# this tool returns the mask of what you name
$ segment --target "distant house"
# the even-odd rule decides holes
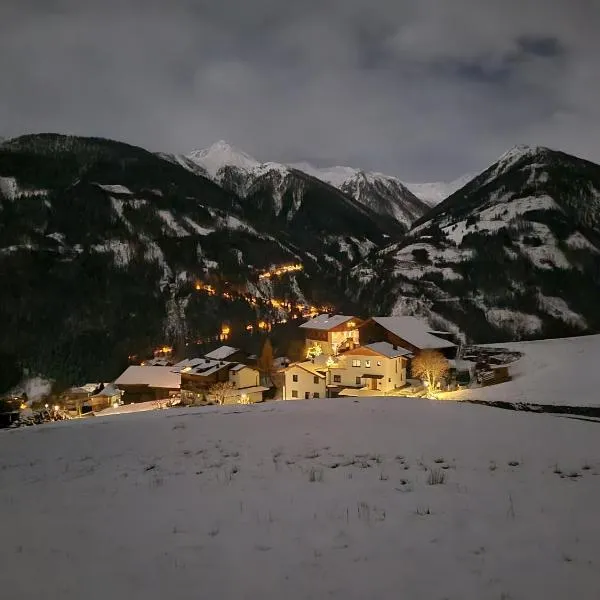
[[[310,361],[289,364],[283,371],[284,376],[283,395],[283,400],[288,400],[318,398],[323,398],[327,396],[326,368],[319,367]]]
[[[141,363],[142,366],[160,366],[164,367],[167,366],[171,366],[175,363],[169,358],[163,357],[156,357],[151,359],[146,360]]]
[[[104,409],[120,403],[123,392],[113,384],[108,384],[103,387],[103,389],[88,397],[88,399],[84,401],[83,406],[84,410],[87,409],[97,412]]]
[[[269,389],[260,385],[260,375],[258,371],[242,363],[231,362],[222,360],[213,360],[209,358],[194,358],[184,360],[173,367],[179,371],[181,379],[181,398],[184,403],[203,403],[209,401],[210,390],[213,385],[219,383],[230,382],[234,388],[226,392],[226,402],[238,402],[242,400],[252,402],[261,402],[263,398],[263,392]]]
[[[328,385],[333,395],[354,395],[353,390],[359,389],[368,391],[373,395],[385,394],[406,386],[407,368],[411,354],[408,350],[393,345],[387,342],[376,342],[349,350],[339,357],[337,364],[331,367]]]
[[[334,355],[359,345],[359,327],[362,322],[358,317],[342,315],[320,314],[299,326],[305,331],[305,349],[308,350],[311,346],[320,345],[324,354]]]
[[[448,358],[455,358],[457,345],[448,339],[449,333],[434,330],[423,320],[409,316],[399,316],[397,317],[373,317],[364,322],[360,327],[360,340],[363,345],[379,341],[386,341],[394,346],[404,348],[416,356],[423,350],[438,350]]]
[[[116,387],[123,392],[122,399],[124,403],[141,402],[168,399],[178,394],[181,386],[181,378],[178,370],[170,366],[130,366],[114,382]]]
[[[59,405],[67,411],[81,413],[83,410],[84,403],[102,386],[99,384],[87,384],[83,386],[70,388],[62,393],[59,398]]]
[[[248,358],[247,354],[240,349],[225,345],[223,345],[204,355],[204,357],[213,360],[235,362],[245,362]]]

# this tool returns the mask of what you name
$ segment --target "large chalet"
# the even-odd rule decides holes
[[[364,321],[354,316],[323,314],[309,320],[299,327],[305,331],[305,345],[307,360],[291,364],[282,370],[284,376],[283,399],[304,399],[325,397],[393,394],[407,385],[411,359],[426,350],[437,350],[449,358],[455,358],[457,345],[449,339],[449,333],[432,329],[425,321],[412,317],[373,317]]]

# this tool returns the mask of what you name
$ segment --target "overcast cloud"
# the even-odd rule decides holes
[[[0,5],[0,137],[46,131],[110,137],[156,150],[185,153],[223,138],[261,160],[308,161],[320,166],[346,164],[395,174],[408,181],[450,179],[485,167],[510,146],[519,143],[546,145],[600,162],[600,35],[600,2],[593,0],[308,0],[293,2],[285,0],[1,0]]]

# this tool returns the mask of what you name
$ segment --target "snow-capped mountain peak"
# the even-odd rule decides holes
[[[513,165],[524,158],[530,158],[539,154],[542,154],[548,151],[548,148],[537,146],[532,146],[520,144],[521,145],[516,145],[500,156],[497,162],[497,172],[508,169]]]
[[[244,170],[250,170],[260,165],[261,163],[246,153],[234,147],[224,140],[219,140],[207,148],[193,151],[186,157],[195,163],[203,167],[212,178],[216,176],[220,168],[227,166],[232,166]]]

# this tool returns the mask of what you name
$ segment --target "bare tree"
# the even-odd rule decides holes
[[[210,387],[208,391],[209,397],[212,401],[220,405],[224,404],[229,392],[235,388],[234,383],[227,381],[223,382],[218,382],[214,384]]]
[[[440,352],[432,350],[425,350],[412,360],[412,374],[425,381],[430,391],[434,390],[437,383],[448,372],[449,368],[448,361]]]

